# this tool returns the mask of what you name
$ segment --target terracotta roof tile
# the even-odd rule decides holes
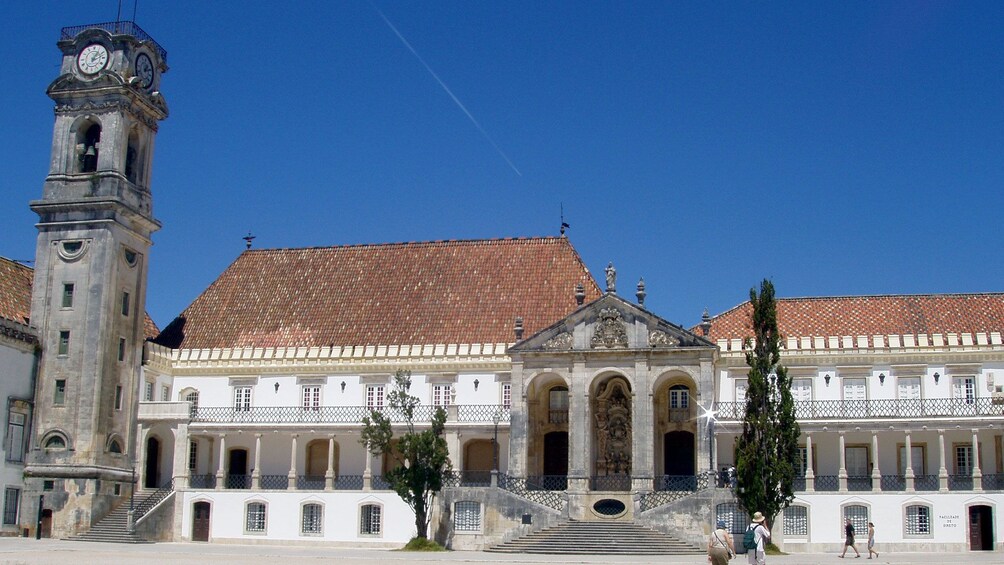
[[[33,269],[5,258],[0,257],[0,317],[16,321],[22,324],[29,325],[33,276]],[[144,337],[149,338],[155,337],[160,331],[149,315],[145,315],[144,324]]]
[[[973,294],[885,295],[865,296],[792,298],[777,300],[778,323],[781,334],[787,337],[934,334],[1004,331],[1004,293],[977,293]],[[709,338],[713,340],[742,338],[753,335],[750,326],[751,303],[747,301],[713,318]]]
[[[527,336],[575,310],[574,286],[582,282],[589,302],[602,294],[575,250],[565,237],[504,239],[443,241],[246,251],[164,331],[157,341],[171,347],[194,348],[461,343],[505,343],[514,341],[513,327],[516,316],[522,316]]]

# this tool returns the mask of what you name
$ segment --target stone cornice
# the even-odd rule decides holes
[[[6,341],[11,341],[16,342],[24,346],[29,346],[33,349],[39,342],[37,337],[33,331],[29,327],[14,321],[4,318],[0,318],[0,336]]]

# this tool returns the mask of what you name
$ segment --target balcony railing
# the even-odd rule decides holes
[[[849,491],[868,491],[872,490],[872,480],[870,476],[847,476],[847,487]]]
[[[868,400],[814,400],[794,402],[796,418],[800,420],[833,420],[856,419],[895,418],[951,418],[969,416],[1004,416],[1004,404],[995,404],[990,397],[980,397],[975,399],[955,398],[941,398],[908,400],[896,399]],[[719,420],[741,420],[744,416],[745,402],[719,402],[716,415]]]
[[[615,491],[619,492],[626,491],[630,491],[632,487],[631,477],[626,475],[602,475],[598,476],[594,476],[590,478],[591,490],[598,491]]]
[[[62,40],[71,39],[81,32],[88,29],[96,28],[104,30],[114,34],[126,34],[131,35],[142,41],[148,42],[154,50],[158,52],[162,60],[167,61],[167,52],[148,34],[132,21],[117,21],[115,22],[109,22],[67,27],[62,28],[60,38]]]
[[[308,407],[293,406],[279,407],[250,407],[246,409],[236,409],[232,407],[212,407],[200,406],[193,411],[192,421],[198,423],[223,424],[237,423],[242,424],[295,424],[299,423],[322,424],[360,424],[363,418],[371,413],[372,409],[365,406],[334,406]],[[508,425],[510,418],[510,409],[502,405],[456,405],[457,421],[468,423],[494,423],[497,417],[499,423]],[[422,405],[417,407],[414,413],[414,422],[431,422],[433,414],[439,407],[431,405]],[[405,422],[406,418],[403,413],[384,407],[378,411],[393,422]]]
[[[882,475],[880,479],[880,490],[884,492],[905,492],[907,484],[906,478],[902,475]],[[837,475],[816,475],[813,484],[815,492],[839,492],[840,482]],[[948,475],[948,490],[953,491],[974,491],[975,482],[971,475]],[[938,491],[940,487],[939,477],[935,475],[917,475],[914,479],[914,491]],[[847,491],[872,491],[872,478],[863,476],[847,476]],[[984,474],[982,478],[982,490],[987,491],[999,491],[1004,490],[1004,474]],[[806,482],[804,478],[795,478],[793,491],[798,492],[806,492]]]
[[[935,491],[939,490],[939,480],[937,475],[915,475],[914,486],[915,490],[920,491]]]

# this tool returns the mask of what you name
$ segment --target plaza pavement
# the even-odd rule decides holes
[[[112,544],[16,538],[0,538],[0,565],[57,564],[85,565],[90,564],[112,565],[183,564],[264,565],[337,563],[341,565],[454,565],[504,563],[519,565],[586,564],[630,564],[634,565],[707,564],[706,556],[557,556],[497,554],[459,551],[453,552],[419,553],[379,550],[267,545],[198,544],[194,543],[163,543],[143,545]],[[848,559],[861,564],[915,564],[966,565],[1004,562],[1004,555],[1000,552],[932,553],[882,553],[878,559],[866,561],[866,557],[839,559],[836,547],[834,552],[826,554],[805,554],[782,556],[768,556],[768,565],[791,565],[844,564]],[[747,563],[743,555],[731,562],[738,565]]]
[[[14,538],[0,538],[0,565],[43,564],[73,565],[98,564],[104,565],[133,564],[192,564],[279,565],[284,561],[298,563],[337,563],[341,565],[466,565],[493,564],[540,565],[560,563],[575,564],[602,564],[662,565],[674,563],[706,564],[708,559],[702,555],[682,556],[564,555],[517,555],[460,551],[429,553],[418,553],[369,549],[356,549],[270,545],[246,545],[179,543],[165,543],[142,545],[107,544]],[[1004,556],[999,552],[935,553],[883,553],[879,559],[857,561],[851,556],[839,560],[837,548],[831,553],[769,556],[766,561],[771,565],[815,565],[820,563],[843,564],[847,559],[867,564],[906,563],[956,565],[1004,562]],[[740,565],[747,561],[741,556],[731,562]]]

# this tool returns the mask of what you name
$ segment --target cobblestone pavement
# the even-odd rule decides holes
[[[109,544],[14,538],[0,538],[0,565],[31,564],[75,565],[98,564],[104,565],[137,564],[193,564],[276,565],[283,561],[308,564],[336,562],[340,565],[455,565],[463,563],[509,563],[521,565],[586,564],[629,564],[634,565],[707,564],[706,556],[553,556],[494,554],[475,552],[407,553],[398,551],[269,545],[249,545],[170,543],[139,545]],[[843,564],[849,559],[856,563],[883,564],[923,564],[956,565],[1004,562],[1004,552],[994,552],[881,554],[880,558],[869,561],[838,557],[839,553],[768,556],[768,565],[796,565]],[[731,563],[738,565],[746,564],[746,560],[741,556]]]

